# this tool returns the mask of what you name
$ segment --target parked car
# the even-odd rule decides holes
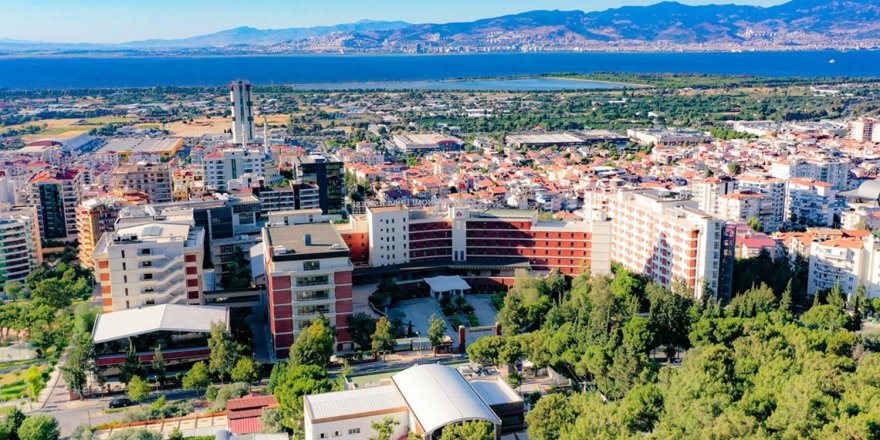
[[[130,399],[126,398],[118,398],[120,399],[115,399],[111,401],[108,405],[108,408],[112,409],[117,408],[122,408],[127,407],[133,405],[133,403]]]

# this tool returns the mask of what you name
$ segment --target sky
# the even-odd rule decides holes
[[[629,5],[643,5],[655,3],[660,0],[263,0],[259,1],[247,0],[0,0],[0,38],[36,41],[110,43],[156,38],[180,38],[210,33],[241,26],[271,29],[350,23],[361,20],[401,20],[414,23],[464,21],[538,9],[583,10],[589,11]],[[688,4],[727,3],[749,4],[765,6],[782,3],[782,0],[681,0]]]

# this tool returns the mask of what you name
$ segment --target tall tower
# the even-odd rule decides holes
[[[232,126],[233,142],[237,144],[245,145],[252,142],[254,138],[253,103],[252,100],[252,84],[243,80],[235,80],[230,85],[230,97],[232,104]]]

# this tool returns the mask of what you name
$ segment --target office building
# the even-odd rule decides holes
[[[120,165],[111,173],[110,184],[112,191],[121,196],[131,192],[140,192],[146,194],[149,203],[167,203],[172,201],[172,184],[171,171],[169,165],[165,163],[138,162],[138,163]]]
[[[299,182],[317,185],[319,192],[319,206],[325,214],[340,214],[344,211],[345,185],[343,163],[332,156],[312,155],[297,157],[295,161],[295,177]]]
[[[72,240],[77,236],[76,220],[76,211],[81,199],[81,191],[83,174],[79,170],[73,169],[62,170],[48,169],[39,172],[28,180],[28,205],[36,208],[39,220],[40,235],[43,240]]]
[[[252,84],[246,81],[240,80],[236,80],[229,85],[232,115],[232,127],[233,143],[241,145],[246,145],[254,142],[254,120],[252,94]]]
[[[342,351],[354,348],[348,328],[348,318],[353,312],[352,293],[352,266],[349,256],[349,250],[340,235],[331,223],[308,223],[280,226],[269,226],[263,229],[262,242],[266,268],[270,328],[275,356],[280,359],[288,358],[291,346],[301,331],[315,319],[322,316],[330,321],[330,325],[336,328],[336,351]]]
[[[120,226],[113,232],[106,232],[96,245],[93,255],[96,277],[101,286],[103,310],[109,312],[138,308],[143,306],[165,304],[203,304],[203,268],[205,231],[190,222],[155,221],[129,226]]]

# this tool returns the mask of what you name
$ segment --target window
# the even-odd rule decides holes
[[[360,428],[352,428],[354,429],[349,429],[348,432],[349,435],[359,434],[360,432]]]
[[[153,278],[153,274],[149,273],[143,275],[143,280],[152,280]]]
[[[304,270],[307,271],[319,270],[320,268],[320,261],[305,261],[303,264]]]

